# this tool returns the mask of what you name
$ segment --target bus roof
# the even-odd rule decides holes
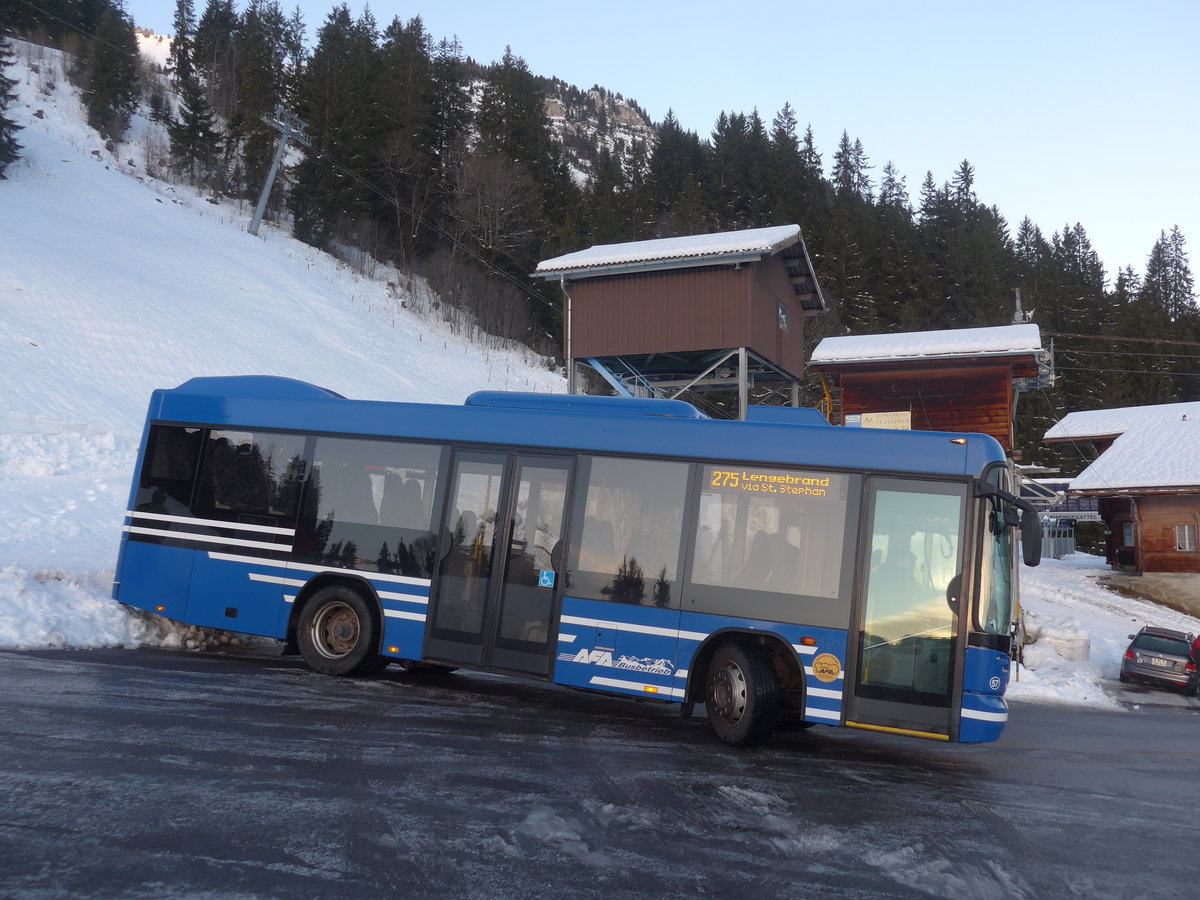
[[[270,376],[195,377],[177,388],[154,391],[149,410],[150,420],[188,424],[484,444],[503,443],[538,449],[736,461],[751,464],[779,464],[855,471],[902,472],[952,476],[977,476],[989,465],[1007,460],[1001,445],[991,437],[979,434],[834,428],[812,410],[752,407],[747,421],[709,419],[683,401],[493,392],[474,393],[463,406],[354,400],[301,381]]]

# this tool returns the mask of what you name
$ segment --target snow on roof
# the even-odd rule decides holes
[[[782,226],[595,246],[541,262],[537,266],[535,275],[554,275],[581,270],[679,260],[688,260],[747,255],[769,256],[800,240],[800,227],[795,224]]]
[[[1102,491],[1144,488],[1200,487],[1200,418],[1155,423],[1154,427],[1128,431],[1117,439],[1114,444],[1070,483],[1071,491]]]
[[[898,359],[922,359],[967,356],[991,356],[1036,353],[1042,352],[1039,327],[1033,323],[1005,326],[906,333],[847,336],[823,339],[813,352],[810,363],[833,363],[868,362]]]
[[[1045,433],[1044,440],[1048,441],[1092,438],[1119,435],[1132,430],[1143,430],[1167,423],[1180,421],[1185,417],[1190,420],[1200,420],[1200,402],[1178,403],[1073,412],[1068,414]]]

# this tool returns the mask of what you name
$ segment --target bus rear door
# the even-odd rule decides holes
[[[540,676],[547,676],[556,635],[554,624],[555,599],[562,567],[561,548],[573,461],[569,458],[484,451],[462,451],[455,453],[443,522],[443,546],[433,589],[425,655],[429,659]]]

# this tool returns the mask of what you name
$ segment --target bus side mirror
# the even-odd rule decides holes
[[[1034,567],[1040,563],[1042,552],[1042,526],[1039,515],[1033,510],[1025,509],[1021,517],[1021,540],[1024,565]]]

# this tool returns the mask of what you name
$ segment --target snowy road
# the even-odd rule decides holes
[[[17,898],[198,897],[805,897],[911,896],[1008,897],[1178,895],[1199,876],[1200,716],[1195,709],[1112,711],[1018,704],[1002,742],[987,747],[954,746],[823,728],[781,735],[770,746],[746,752],[719,745],[699,717],[682,723],[668,709],[480,675],[418,676],[392,670],[373,682],[317,677],[293,659],[140,650],[0,652],[0,895]]]

